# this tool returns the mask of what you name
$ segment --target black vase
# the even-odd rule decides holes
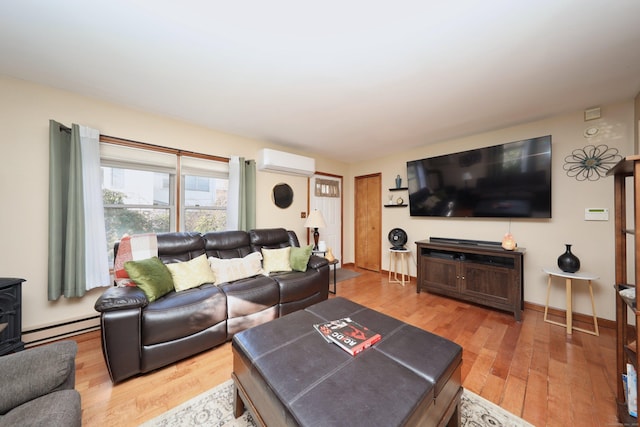
[[[580,268],[580,261],[571,251],[571,244],[566,244],[566,250],[563,254],[558,257],[557,262],[558,266],[563,272],[572,273],[577,272]]]

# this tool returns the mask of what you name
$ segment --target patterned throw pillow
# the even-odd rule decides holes
[[[291,268],[295,271],[305,272],[307,269],[307,265],[313,249],[313,245],[302,247],[291,247],[290,262]]]
[[[129,277],[123,265],[128,261],[135,261],[144,260],[158,255],[157,242],[157,237],[155,233],[144,233],[146,234],[125,235],[121,238],[120,242],[114,263],[114,275],[116,279],[125,279]]]
[[[209,264],[212,271],[216,278],[215,284],[217,285],[257,275],[263,273],[261,264],[262,256],[259,252],[254,252],[242,258],[222,259],[214,257],[209,257]]]
[[[154,257],[143,260],[137,261],[128,261],[123,265],[128,275],[145,294],[150,302],[152,302],[173,290],[174,288],[172,276],[165,264],[157,257]]]
[[[181,291],[197,287],[205,283],[214,283],[216,280],[216,276],[210,267],[205,254],[204,254],[189,261],[183,262],[171,263],[166,265],[172,275],[174,286],[176,291]]]
[[[262,248],[263,262],[263,268],[267,274],[274,272],[281,272],[292,271],[290,263],[290,259],[291,247],[284,247],[286,248],[272,249],[268,249]]]

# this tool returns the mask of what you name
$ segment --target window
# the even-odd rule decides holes
[[[182,209],[180,230],[203,232],[226,229],[226,215],[228,184],[228,163],[216,162],[200,158],[181,156],[181,163],[182,181],[184,185],[181,192],[181,203]]]
[[[195,231],[202,232],[225,229],[226,223],[226,215],[228,180],[213,178],[190,176],[185,176],[187,182],[191,179],[196,178],[207,183],[208,191],[192,190],[188,190],[184,191],[185,198],[183,204],[184,219],[182,229],[186,231]]]
[[[101,142],[102,185],[108,248],[113,263],[113,244],[125,234],[156,233],[174,231],[192,231],[205,232],[225,229],[228,185],[228,160],[214,157],[128,142],[124,143],[109,137],[100,137],[110,140]]]
[[[131,168],[102,166],[103,176],[108,177],[117,174],[123,176],[123,184],[119,189],[105,185],[108,180],[103,180],[103,198],[108,242],[116,242],[123,234],[132,234],[170,231],[175,209],[174,205],[169,197],[171,193],[171,185],[165,188],[164,183],[171,183],[171,177],[169,173],[153,172]]]
[[[185,186],[187,191],[198,192],[209,192],[211,187],[210,186],[210,180],[205,177],[191,176],[185,176]]]
[[[339,182],[335,180],[317,178],[315,181],[315,197],[340,197],[340,189]]]

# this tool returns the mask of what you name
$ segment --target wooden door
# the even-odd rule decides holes
[[[381,174],[378,174],[355,177],[355,263],[356,267],[379,272],[381,268],[381,208],[382,204],[381,195],[382,190],[381,185]]]

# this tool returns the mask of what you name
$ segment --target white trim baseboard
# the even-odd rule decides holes
[[[42,344],[49,342],[66,338],[88,332],[100,329],[100,316],[93,316],[72,320],[57,324],[22,331],[22,340],[25,344],[25,347],[29,347]]]

